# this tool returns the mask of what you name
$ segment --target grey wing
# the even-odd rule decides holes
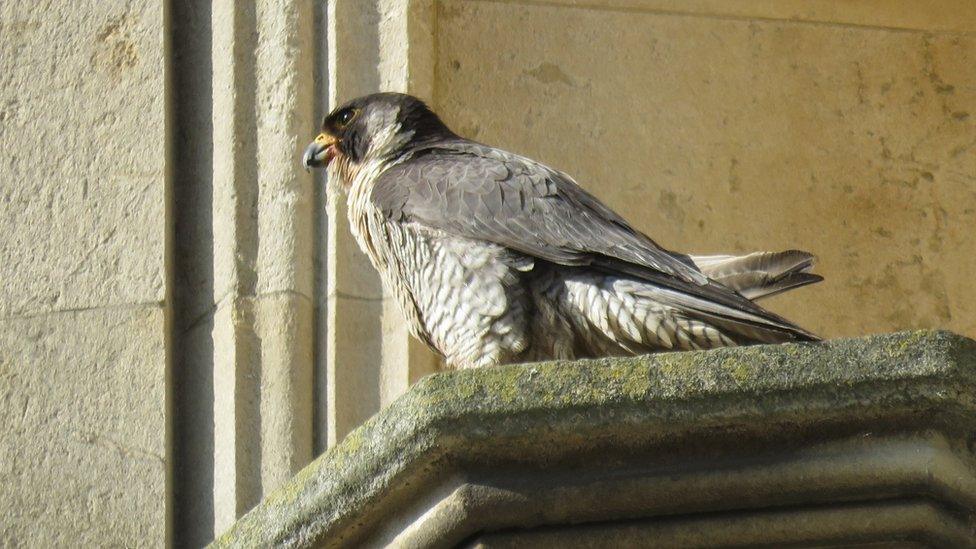
[[[530,255],[564,265],[631,265],[654,270],[691,283],[703,285],[709,281],[687,257],[666,251],[572,181],[570,177],[526,158],[472,142],[457,141],[446,147],[419,151],[414,159],[392,168],[382,175],[373,187],[372,200],[392,220],[417,220],[451,232],[494,242]]]
[[[570,177],[526,158],[465,140],[459,140],[416,152],[414,157],[385,171],[373,185],[371,200],[390,221],[418,223],[453,234],[495,243],[531,256],[562,265],[575,266],[591,265],[609,272],[637,277],[668,289],[675,306],[694,311],[715,320],[751,324],[759,328],[788,333],[800,339],[816,339],[814,335],[761,308],[739,294],[711,281],[696,268],[687,257],[664,250],[574,183]]]

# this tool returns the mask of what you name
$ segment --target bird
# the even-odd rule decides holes
[[[380,92],[350,100],[325,115],[320,132],[301,154],[305,169],[326,168],[329,191],[345,195],[351,232],[402,310],[411,333],[440,355],[448,369],[473,368],[532,361],[626,356],[665,351],[687,351],[748,344],[819,341],[818,336],[755,304],[755,300],[823,280],[811,271],[815,256],[799,250],[732,255],[695,256],[666,250],[580,186],[570,176],[534,160],[458,136],[424,101],[407,94]]]

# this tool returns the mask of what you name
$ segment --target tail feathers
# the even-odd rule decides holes
[[[722,255],[704,256],[691,256],[692,260],[703,273],[711,279],[739,293],[750,300],[765,298],[792,289],[821,281],[823,277],[809,272],[816,258],[811,254],[798,250],[788,250],[780,252],[757,252],[743,256]]]
[[[696,319],[719,329],[739,344],[756,343],[779,343],[793,341],[819,341],[819,337],[775,314],[754,305],[749,309],[727,305],[683,292],[670,289],[646,285],[632,291],[635,295],[647,298],[679,312],[684,316]]]

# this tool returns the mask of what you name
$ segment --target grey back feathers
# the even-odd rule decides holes
[[[558,264],[575,266],[626,263],[638,267],[652,269],[691,283],[706,284],[708,280],[701,272],[678,257],[664,250],[578,186],[569,177],[523,157],[464,140],[456,139],[413,151],[409,160],[391,168],[375,182],[371,200],[392,219],[417,221],[460,234],[497,243]]]

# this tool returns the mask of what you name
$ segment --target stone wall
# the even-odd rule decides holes
[[[112,0],[103,2],[3,2],[0,8],[0,224],[0,422],[0,517],[0,545],[149,544],[199,545],[211,539],[301,467],[437,366],[437,359],[407,335],[397,311],[348,234],[342,203],[327,205],[321,182],[301,171],[296,157],[331,104],[378,89],[408,91],[429,100],[451,125],[471,137],[534,157],[566,171],[666,246],[700,253],[800,247],[818,254],[826,283],[769,302],[772,308],[829,337],[929,326],[976,334],[976,312],[968,293],[976,213],[976,162],[972,153],[976,105],[976,9],[963,2],[695,0],[355,0],[321,1]]]
[[[701,253],[740,253],[760,249],[802,248],[818,255],[825,283],[770,301],[772,309],[827,337],[846,336],[916,327],[946,326],[963,333],[976,334],[976,305],[970,285],[976,257],[960,251],[976,248],[976,114],[976,5],[965,2],[814,2],[636,1],[461,2],[449,0],[439,3],[434,104],[462,134],[536,158],[573,175],[578,181],[668,248]]]
[[[166,533],[167,475],[167,214],[165,9],[162,2],[87,2],[83,10],[74,3],[52,2],[2,2],[0,12],[0,233],[0,448],[0,545],[33,547],[162,544]]]

